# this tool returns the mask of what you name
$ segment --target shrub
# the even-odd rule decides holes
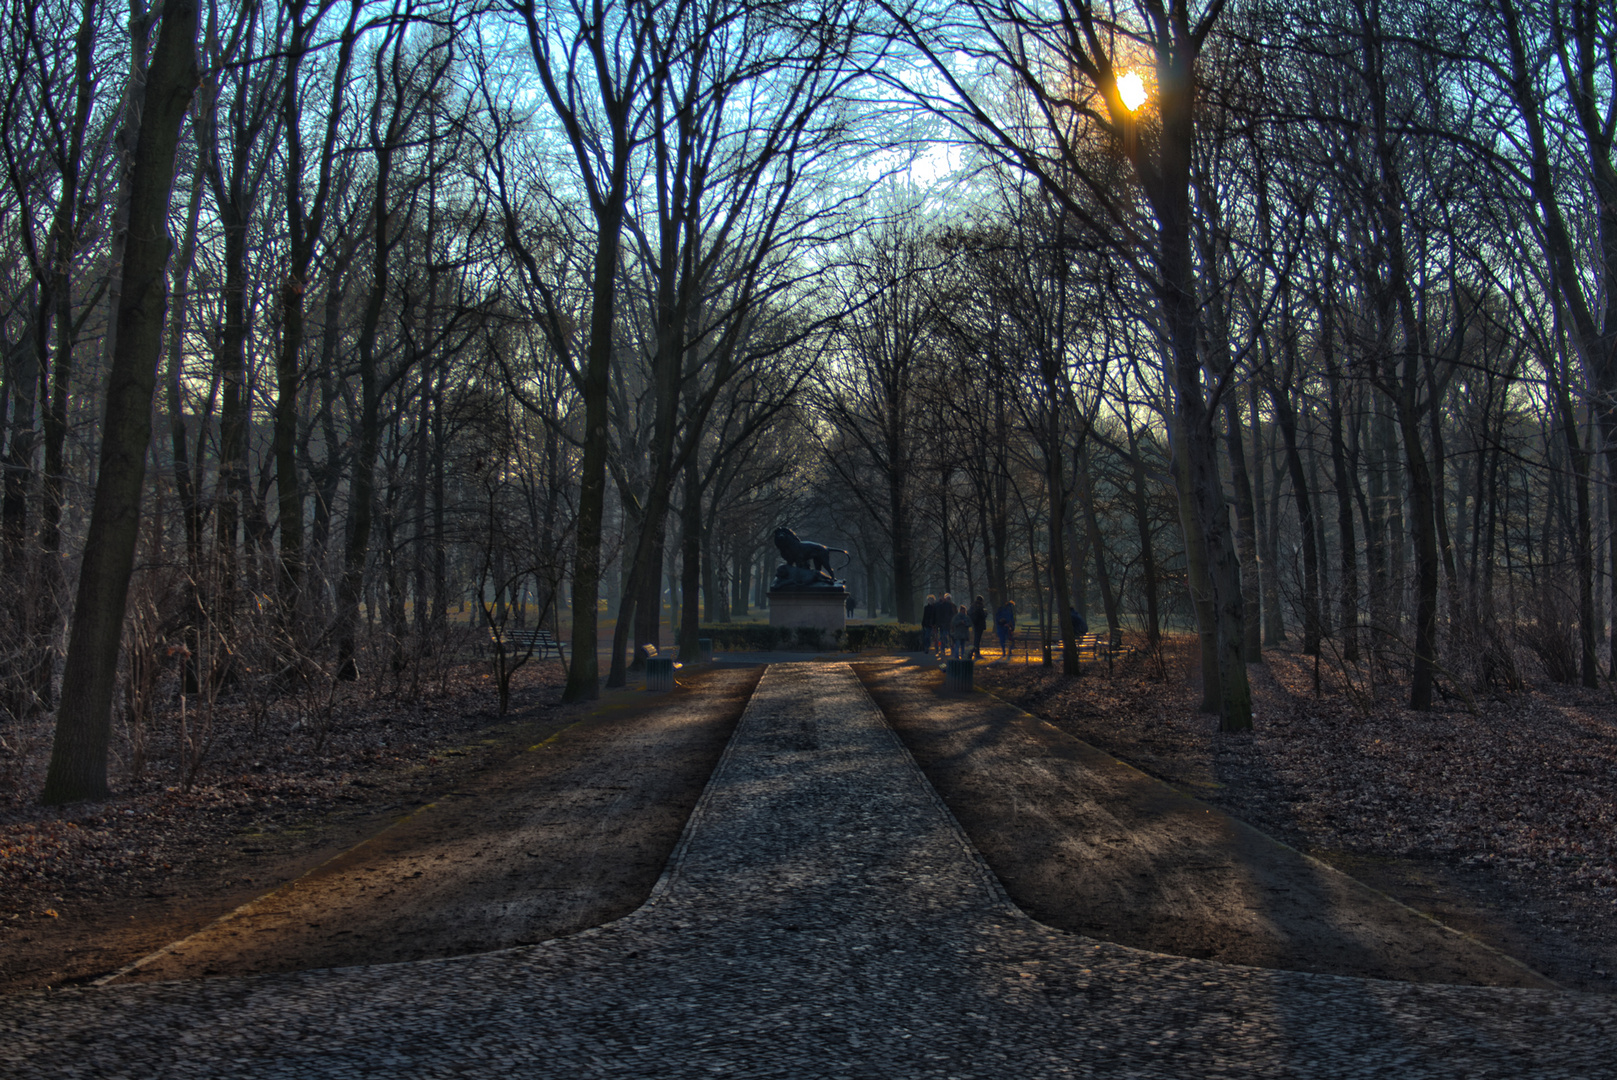
[[[792,628],[780,628],[758,623],[728,623],[704,625],[699,628],[699,636],[712,639],[716,651],[771,651],[781,645],[789,644],[793,634]]]
[[[848,626],[838,640],[843,651],[859,652],[874,649],[892,649],[904,651],[920,651],[926,647],[921,638],[921,628],[915,625],[899,624],[869,624]]]
[[[1547,676],[1556,683],[1569,684],[1577,682],[1580,676],[1581,646],[1577,604],[1570,583],[1548,580],[1541,583],[1523,598],[1516,627],[1516,636],[1539,660]]]
[[[716,650],[757,652],[788,648],[820,650],[835,649],[852,652],[883,649],[918,651],[924,649],[919,626],[896,624],[853,625],[828,635],[823,629],[811,627],[775,627],[758,623],[727,623],[700,626],[700,637],[712,638]]]

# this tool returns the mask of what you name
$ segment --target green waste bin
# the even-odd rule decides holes
[[[667,691],[674,689],[674,677],[675,663],[673,657],[653,657],[646,660],[646,690],[651,691]]]

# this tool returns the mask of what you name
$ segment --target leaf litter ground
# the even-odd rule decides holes
[[[1191,639],[1165,642],[1160,658],[1139,654],[1112,666],[1088,662],[1081,678],[1068,679],[1039,664],[979,664],[978,683],[1066,731],[1455,927],[1477,936],[1569,988],[1617,992],[1617,703],[1611,692],[1547,684],[1519,693],[1417,713],[1390,697],[1403,688],[1389,684],[1373,699],[1332,690],[1328,674],[1316,696],[1313,659],[1291,648],[1267,649],[1265,664],[1251,666],[1255,725],[1251,733],[1219,734],[1215,717],[1197,711],[1201,694]]]

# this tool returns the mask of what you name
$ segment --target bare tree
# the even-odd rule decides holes
[[[836,439],[824,448],[832,471],[887,533],[893,578],[895,610],[900,623],[916,622],[914,484],[917,466],[928,459],[920,440],[920,389],[927,345],[936,312],[926,275],[942,257],[918,230],[893,221],[870,233],[848,259],[842,303],[846,313],[839,322],[840,358],[828,368],[825,384],[815,403],[832,423]],[[862,483],[859,469],[867,464],[882,481],[876,489]]]
[[[1203,664],[1204,683],[1217,686],[1221,729],[1239,730],[1251,727],[1251,698],[1244,660],[1244,597],[1219,468],[1216,422],[1228,374],[1215,372],[1210,389],[1204,382],[1201,309],[1196,280],[1191,163],[1201,105],[1197,65],[1224,8],[1223,0],[1137,0],[1127,17],[1087,0],[1063,0],[1047,8],[1014,0],[982,0],[957,7],[929,24],[917,9],[888,8],[944,87],[934,91],[926,81],[890,76],[893,82],[993,159],[1032,178],[1099,241],[1107,243],[1151,285],[1173,397],[1174,448],[1187,550],[1206,632],[1214,643]],[[1133,54],[1146,58],[1154,75],[1153,105],[1138,111],[1121,96],[1120,81]],[[1114,145],[1127,161],[1133,188],[1116,188],[1112,171],[1096,167],[1095,149]],[[957,58],[988,66],[999,78],[984,83],[957,67]],[[1005,110],[999,86],[1015,86],[1014,106]],[[1143,214],[1130,198],[1136,192],[1143,200]]]
[[[108,381],[99,470],[78,587],[52,756],[43,796],[48,804],[106,797],[112,699],[128,589],[138,534],[156,372],[167,305],[167,264],[171,249],[167,221],[180,129],[200,77],[197,52],[199,9],[194,0],[166,0],[143,96],[141,128],[129,174],[129,236],[122,268],[124,283],[117,310],[118,336]]]
[[[666,4],[660,0],[611,0],[607,3],[550,5],[514,0],[511,5],[526,31],[528,49],[548,105],[566,138],[579,187],[593,224],[587,327],[581,341],[571,315],[532,248],[521,242],[527,231],[518,219],[517,198],[497,135],[492,147],[506,234],[523,269],[525,285],[538,300],[539,316],[555,359],[566,366],[577,387],[584,411],[572,602],[574,656],[563,697],[570,702],[599,696],[597,597],[599,589],[608,440],[608,399],[614,348],[619,261],[634,158],[650,121],[646,97],[656,78],[648,63],[648,40]]]

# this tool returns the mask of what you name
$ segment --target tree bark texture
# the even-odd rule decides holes
[[[167,0],[143,96],[141,127],[129,176],[129,222],[117,316],[117,340],[109,373],[98,475],[78,587],[52,755],[42,799],[50,805],[106,797],[112,702],[123,622],[138,533],[155,379],[167,306],[167,263],[172,246],[167,229],[179,132],[198,82],[197,45],[200,11],[195,0]]]

